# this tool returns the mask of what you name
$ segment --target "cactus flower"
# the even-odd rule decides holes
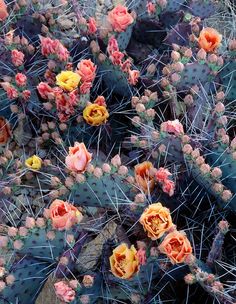
[[[71,91],[75,90],[78,86],[80,82],[81,78],[78,74],[71,71],[62,71],[61,73],[56,76],[56,83],[58,86],[66,91]]]
[[[220,45],[222,39],[222,35],[214,29],[212,28],[206,27],[208,28],[204,28],[200,33],[198,40],[199,46],[207,52],[212,52],[216,50]]]
[[[26,159],[25,163],[26,167],[31,168],[29,169],[35,170],[37,171],[41,169],[42,165],[42,159],[39,157],[35,155],[32,156],[27,159]]]
[[[105,106],[101,106],[97,104],[92,104],[85,107],[85,109],[83,111],[83,117],[87,123],[93,126],[98,126],[102,124],[106,123],[107,120],[109,116],[109,114]]]

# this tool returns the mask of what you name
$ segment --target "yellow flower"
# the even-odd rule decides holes
[[[72,91],[77,88],[80,82],[81,78],[81,76],[76,73],[75,73],[71,71],[62,71],[61,73],[56,76],[56,84],[63,89],[67,91]]]
[[[27,167],[33,170],[40,170],[42,165],[42,159],[35,155],[32,156],[27,159],[26,158],[25,164]]]
[[[109,114],[105,106],[103,106],[96,104],[91,104],[86,107],[83,112],[83,117],[87,123],[93,126],[98,126],[102,124],[106,123],[107,119],[109,116]]]
[[[110,263],[111,271],[113,275],[119,278],[125,279],[129,279],[136,274],[139,270],[139,263],[137,255],[137,252],[134,246],[132,244],[131,248],[128,248],[127,244],[123,243],[117,247],[113,250],[113,254],[110,258]]]

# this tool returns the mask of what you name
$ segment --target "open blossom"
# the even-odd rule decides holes
[[[220,45],[222,39],[222,35],[217,32],[214,28],[212,28],[206,27],[208,28],[204,28],[200,33],[198,40],[199,46],[207,52],[212,52],[216,50]]]
[[[134,85],[136,85],[138,81],[138,79],[140,76],[140,72],[137,70],[129,70],[129,76],[128,80],[129,84]]]
[[[78,223],[82,220],[83,217],[80,211],[75,207],[71,204],[58,199],[57,199],[52,202],[52,203],[49,208],[49,218],[51,219],[52,223],[52,227],[55,229],[62,230],[66,229],[67,230],[71,228],[74,225]]]
[[[161,131],[164,132],[172,133],[176,136],[178,136],[185,133],[184,132],[183,126],[179,121],[177,118],[176,120],[172,121],[167,121],[162,123],[161,126]]]
[[[65,162],[68,169],[76,172],[81,173],[85,171],[86,167],[91,160],[92,158],[92,154],[87,151],[86,146],[82,143],[75,142],[74,147],[70,147],[69,150],[69,155],[66,157]]]
[[[78,73],[81,77],[81,81],[84,82],[93,82],[94,79],[96,74],[96,67],[93,62],[89,59],[83,59],[85,60],[81,60],[78,65]]]
[[[87,26],[88,24],[88,30],[89,34],[92,34],[96,33],[97,30],[96,21],[93,17],[90,17]]]
[[[15,76],[15,80],[17,85],[20,86],[25,86],[27,82],[27,78],[26,75],[25,75],[21,73],[17,73]]]
[[[149,205],[142,214],[139,221],[142,225],[144,229],[147,233],[148,237],[152,239],[152,240],[156,240],[162,237],[164,233],[170,229],[173,225],[173,224],[169,209],[168,210],[165,206],[164,208],[161,203],[156,203]]]
[[[134,20],[131,14],[129,14],[127,8],[121,5],[117,5],[113,10],[108,13],[108,21],[111,25],[114,31],[118,32],[122,32],[126,30],[128,26],[134,22]]]
[[[129,279],[133,277],[139,270],[139,261],[137,255],[137,251],[133,245],[129,248],[128,248],[127,244],[123,243],[116,247],[113,251],[113,253],[109,260],[110,260],[111,271],[113,275],[119,278],[125,279]]]
[[[86,106],[84,110],[83,111],[83,117],[87,123],[93,126],[98,126],[102,124],[105,124],[109,116],[109,114],[105,106],[97,104],[93,104]]]
[[[69,58],[69,51],[63,46],[59,40],[53,40],[47,37],[46,38],[41,36],[40,35],[41,47],[41,54],[47,57],[50,55],[56,55],[59,60],[62,61],[67,61]]]
[[[15,49],[11,51],[11,59],[14,66],[18,67],[22,65],[23,65],[25,55],[24,57],[24,54],[22,52]]]
[[[61,281],[54,284],[56,296],[64,303],[69,303],[75,299],[76,294],[75,290],[74,290],[68,285],[65,282]]]
[[[61,88],[66,91],[71,91],[75,90],[78,86],[80,82],[81,78],[78,74],[73,72],[74,71],[62,71],[61,73],[56,76],[56,84]]]
[[[28,90],[24,90],[22,93],[22,98],[26,101],[30,98],[31,94],[32,93]]]
[[[168,177],[172,175],[169,171],[170,170],[160,167],[157,171],[155,175],[157,182],[165,182],[168,178]]]
[[[11,100],[18,98],[19,94],[18,96],[18,91],[13,86],[9,85],[7,88],[6,93],[7,93],[7,97]]]
[[[151,162],[146,161],[144,162],[139,164],[135,166],[135,179],[139,187],[145,192],[152,191],[154,187],[155,183],[154,178],[151,171],[154,168]]]
[[[10,127],[8,123],[5,119],[4,117],[0,117],[0,145],[6,144],[9,139],[11,136],[11,132]]]
[[[26,167],[30,168],[28,169],[36,170],[40,170],[42,165],[42,159],[39,157],[35,155],[32,156],[25,160],[25,163]]]
[[[7,5],[6,5],[4,0],[0,0],[0,22],[5,20],[8,16],[7,7]]]
[[[175,183],[172,181],[167,179],[163,184],[162,187],[163,192],[167,193],[170,197],[173,196],[175,188]]]
[[[114,51],[110,57],[109,57],[111,61],[114,65],[121,65],[122,63],[122,59],[124,58],[124,54],[122,52],[118,51]]]
[[[154,3],[150,2],[148,2],[146,6],[148,14],[151,15],[155,13],[156,11],[156,5]]]
[[[159,247],[160,252],[167,255],[167,256],[170,260],[172,264],[181,263],[183,263],[188,256],[192,253],[192,248],[190,243],[185,233],[183,232],[175,231],[170,233],[166,236],[162,242]]]

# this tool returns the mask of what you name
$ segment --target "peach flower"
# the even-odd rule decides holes
[[[151,2],[148,2],[146,6],[148,14],[151,15],[155,13],[156,11],[156,5]]]
[[[8,140],[11,136],[11,132],[10,127],[8,123],[5,119],[4,117],[0,117],[0,145],[2,145],[6,144]]]
[[[62,230],[66,229],[66,230],[70,229],[73,225],[79,223],[82,219],[82,215],[78,209],[71,204],[68,203],[58,199],[57,199],[52,202],[52,203],[49,208],[50,218],[52,222],[52,227],[55,229]]]
[[[107,51],[109,55],[111,55],[115,52],[119,51],[119,48],[118,43],[114,36],[112,36],[109,40],[108,42]]]
[[[14,66],[18,67],[22,65],[23,65],[25,55],[24,57],[24,54],[22,52],[15,49],[11,51],[11,59]]]
[[[124,56],[124,54],[122,52],[118,51],[114,51],[110,56],[109,58],[114,65],[120,65],[122,64],[122,60]]]
[[[136,85],[138,81],[138,79],[140,76],[140,72],[137,70],[129,70],[128,72],[129,76],[128,80],[129,84],[134,85]]]
[[[117,5],[113,10],[108,13],[108,17],[107,19],[108,21],[111,25],[114,31],[118,32],[122,32],[126,30],[128,26],[134,22],[134,20],[131,14],[129,14],[127,8],[121,5]]]
[[[88,30],[89,34],[93,34],[96,33],[97,30],[96,21],[93,17],[90,17],[88,23]]]
[[[208,28],[204,28],[200,33],[198,40],[199,46],[207,52],[212,52],[219,47],[222,39],[222,35],[217,32],[214,28],[212,28],[206,27]]]
[[[81,81],[84,82],[93,82],[93,81],[95,77],[96,67],[93,62],[89,59],[83,59],[85,60],[81,60],[78,65],[78,73],[81,77]]]
[[[40,95],[43,99],[48,99],[50,95],[54,94],[54,92],[53,88],[52,88],[45,82],[40,82],[37,87],[37,89]]]
[[[181,263],[183,263],[188,256],[192,253],[192,248],[190,243],[185,233],[177,231],[173,231],[166,236],[162,242],[159,247],[160,252],[167,255],[170,260],[172,264]]]
[[[170,197],[173,196],[175,188],[175,183],[173,181],[166,179],[168,180],[165,180],[162,186],[162,188],[163,192],[167,193]]]
[[[87,151],[86,146],[82,143],[75,142],[74,147],[70,147],[69,150],[69,155],[66,157],[65,162],[69,170],[81,173],[85,171],[86,167],[91,160],[92,156],[92,154]]]
[[[169,170],[162,167],[160,167],[157,171],[155,175],[157,182],[165,182],[168,178],[168,177],[172,175],[169,171]]]
[[[5,0],[0,0],[0,22],[5,20],[8,16],[7,7],[4,1]]]
[[[68,285],[65,282],[61,281],[54,284],[56,296],[64,303],[69,303],[75,299],[76,294],[75,290],[74,290]]]
[[[134,246],[132,244],[131,248],[128,248],[127,244],[123,243],[116,247],[113,251],[113,253],[109,260],[110,260],[110,265],[112,274],[115,276],[122,279],[129,279],[133,277],[139,270],[139,261],[137,256],[137,252]]]
[[[173,225],[173,224],[169,209],[168,210],[165,206],[164,208],[161,203],[156,203],[149,205],[142,214],[139,221],[142,225],[144,229],[147,233],[149,238],[153,239],[151,240],[156,240],[162,237],[164,233],[170,229]]]
[[[27,82],[27,78],[26,75],[25,75],[21,73],[17,73],[15,76],[15,80],[17,85],[20,86],[25,86]]]
[[[18,98],[19,94],[18,96],[18,91],[15,89],[16,88],[10,85],[11,86],[7,87],[6,94],[7,92],[7,97],[11,100]]]
[[[142,163],[135,166],[135,179],[138,185],[143,191],[147,193],[149,189],[151,191],[152,191],[154,187],[155,183],[154,178],[151,173],[151,170],[154,168],[151,162],[146,161]]]

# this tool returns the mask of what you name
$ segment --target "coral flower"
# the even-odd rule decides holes
[[[129,14],[127,8],[121,5],[117,5],[113,10],[108,13],[108,21],[111,25],[114,31],[118,32],[122,32],[126,30],[129,25],[133,23],[134,20],[131,14]]]
[[[129,279],[133,277],[139,270],[139,261],[137,256],[137,252],[134,246],[132,245],[130,249],[124,242],[117,247],[113,250],[113,253],[109,260],[110,260],[110,263],[111,271],[113,275],[119,278],[125,279]]]
[[[4,1],[5,0],[0,0],[0,22],[5,20],[8,16],[7,7]]]
[[[175,231],[170,233],[166,236],[162,242],[159,247],[160,252],[167,255],[169,259],[170,259],[172,264],[181,263],[183,263],[188,256],[192,253],[192,248],[190,243],[185,233],[183,232]]]
[[[67,91],[71,91],[75,90],[78,86],[80,82],[81,78],[78,74],[71,71],[62,71],[61,73],[56,76],[56,80],[57,80],[56,84],[61,88]]]
[[[200,33],[198,40],[199,46],[207,52],[212,52],[219,47],[222,39],[222,35],[218,33],[215,29],[206,27],[208,28],[204,28]]]
[[[32,156],[27,159],[26,158],[25,164],[27,167],[33,170],[37,170],[37,171],[41,169],[42,163],[42,159],[35,155]]]
[[[11,51],[11,59],[14,66],[19,67],[22,65],[23,65],[24,59],[25,57],[23,52],[22,54],[22,52],[15,49]]]
[[[135,166],[135,179],[138,185],[144,192],[148,192],[148,190],[152,191],[154,187],[155,183],[154,178],[151,172],[152,169],[154,168],[151,162],[146,161],[142,163]]]
[[[129,83],[129,84],[134,85],[136,85],[140,76],[140,72],[137,70],[130,70],[128,71],[129,77],[128,79]]]
[[[69,155],[66,157],[65,162],[69,170],[81,173],[85,171],[86,167],[91,160],[92,158],[92,154],[88,152],[84,144],[85,143],[80,143],[76,142],[74,146],[69,148]]]
[[[183,125],[180,123],[178,119],[177,119],[173,121],[169,121],[171,120],[162,123],[160,128],[161,132],[165,132],[174,134],[176,136],[183,135],[184,133]]]
[[[81,60],[78,65],[78,73],[81,77],[81,81],[84,82],[93,82],[93,81],[95,77],[96,67],[93,62],[89,59],[83,59],[85,60]]]
[[[93,126],[98,126],[102,124],[106,123],[107,120],[109,116],[109,114],[105,106],[100,105],[96,104],[92,104],[88,106],[83,110],[83,117],[87,123]]]
[[[8,123],[5,119],[4,117],[0,117],[0,145],[2,145],[6,144],[8,140],[11,136],[11,132],[10,127]]]
[[[56,296],[64,303],[68,303],[72,302],[75,298],[76,294],[75,290],[74,290],[64,282],[62,281],[61,281],[54,284]]]
[[[58,199],[57,199],[52,202],[52,203],[49,208],[49,218],[51,219],[52,223],[52,227],[55,229],[62,230],[66,229],[66,230],[70,229],[73,225],[77,224],[81,221],[83,217],[80,211],[75,207],[71,204]]]
[[[142,214],[139,221],[142,225],[144,229],[147,233],[149,238],[153,239],[151,240],[156,240],[162,237],[164,233],[170,229],[173,225],[172,220],[169,209],[168,210],[165,206],[164,208],[161,203],[154,203],[156,204],[152,204],[147,208],[145,210]]]

